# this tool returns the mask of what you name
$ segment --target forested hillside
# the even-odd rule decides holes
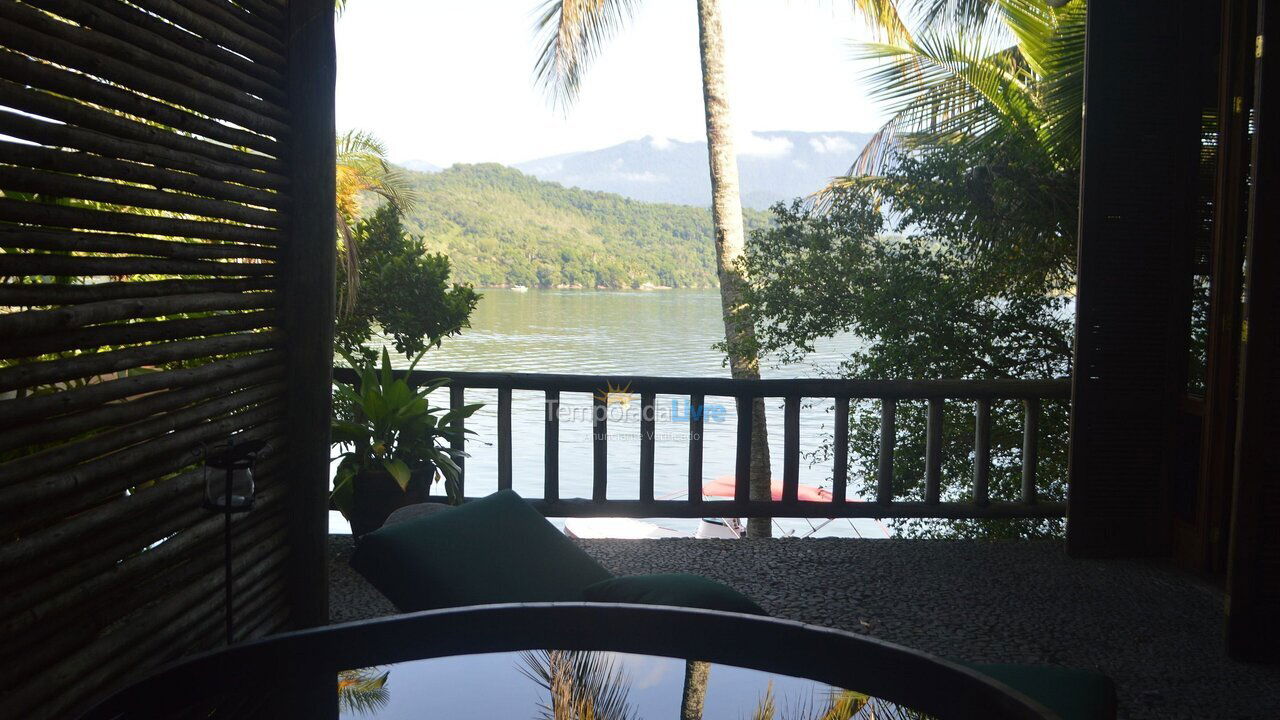
[[[405,228],[423,236],[427,249],[446,253],[454,264],[454,280],[482,286],[581,287],[637,288],[645,286],[714,287],[716,283],[710,213],[707,208],[639,202],[611,194],[563,187],[497,164],[457,165],[435,173],[407,172],[419,197],[415,207],[405,215]],[[748,229],[766,223],[766,214],[747,210]]]

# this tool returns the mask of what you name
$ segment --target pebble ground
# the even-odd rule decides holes
[[[674,539],[579,541],[585,550],[616,575],[687,571],[717,579],[752,597],[773,615],[869,635],[962,661],[1043,664],[1099,669],[1117,682],[1121,718],[1280,719],[1280,667],[1246,664],[1226,658],[1222,643],[1223,594],[1217,588],[1159,562],[1132,560],[1081,560],[1068,558],[1061,543],[1048,541],[1010,541],[1006,542],[820,539],[731,541]],[[350,537],[331,535],[330,614],[334,623],[395,613],[395,608],[349,568]]]

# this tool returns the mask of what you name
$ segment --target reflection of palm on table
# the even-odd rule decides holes
[[[291,715],[305,709],[310,717],[336,717],[337,703],[334,679],[338,671],[434,658],[545,649],[608,651],[680,659],[685,658],[811,680],[833,687],[848,689],[942,718],[1052,718],[1047,710],[977,671],[919,652],[849,633],[782,620],[724,612],[652,606],[573,603],[539,603],[435,610],[282,635],[196,657],[130,687],[99,708],[92,717],[161,718],[209,710],[207,717],[252,717],[246,708],[258,708],[265,717],[277,712]],[[476,677],[471,685],[497,693],[498,687]]]

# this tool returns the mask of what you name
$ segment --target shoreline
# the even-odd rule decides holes
[[[678,290],[718,290],[718,286],[692,286],[680,287],[653,285],[644,284],[639,287],[620,287],[600,286],[590,287],[578,285],[534,286],[500,285],[478,285],[472,286],[478,290],[511,290],[521,286],[526,290],[566,290],[644,292]]]

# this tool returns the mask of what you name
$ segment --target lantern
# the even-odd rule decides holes
[[[255,498],[253,470],[257,455],[265,448],[265,442],[260,440],[237,443],[233,435],[225,444],[216,447],[206,455],[204,466],[205,488],[204,505],[206,509],[229,514],[249,511]]]
[[[226,628],[226,642],[228,646],[232,644],[234,635],[231,518],[232,514],[246,512],[251,509],[255,496],[253,470],[256,459],[266,446],[265,441],[257,440],[241,442],[233,435],[223,444],[201,453],[204,458],[204,508],[224,514],[224,577]]]

